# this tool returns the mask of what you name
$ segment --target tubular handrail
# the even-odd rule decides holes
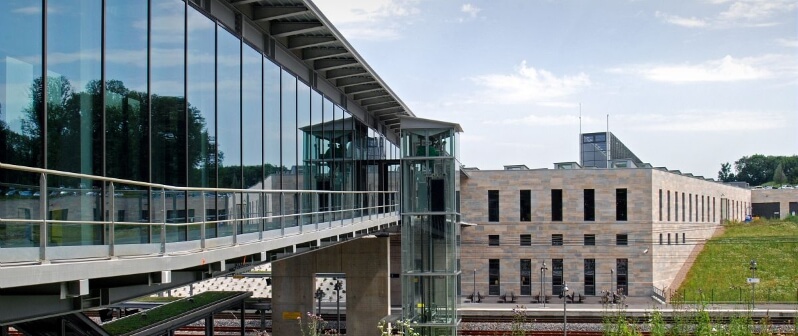
[[[233,237],[229,246],[237,245],[240,235],[258,233],[257,242],[327,228],[342,227],[380,215],[395,215],[399,207],[398,191],[351,191],[182,187],[9,164],[0,162],[0,169],[40,174],[37,193],[31,196],[32,184],[23,199],[15,195],[11,200],[36,200],[39,204],[38,219],[30,218],[30,209],[26,218],[0,218],[0,224],[21,227],[16,232],[25,231],[27,242],[19,240],[3,246],[5,237],[0,237],[0,250],[18,247],[39,247],[39,262],[48,260],[48,248],[60,246],[64,241],[51,241],[51,229],[63,234],[69,227],[56,228],[53,224],[103,226],[102,232],[96,231],[93,240],[79,241],[76,246],[109,246],[106,255],[96,257],[112,257],[119,256],[115,249],[116,245],[160,244],[160,255],[167,254],[167,244],[174,242],[199,242],[202,250],[220,248],[219,244],[208,247],[205,242],[212,238]],[[102,182],[102,187],[56,188],[47,186],[48,176],[58,176]],[[94,217],[86,220],[60,218],[48,219],[53,216],[51,200],[63,200],[77,204],[72,207],[61,205],[70,213],[78,211],[78,217]],[[121,203],[120,211],[142,212],[141,221],[117,221],[117,200],[145,202],[130,209]],[[191,233],[188,228],[177,236],[166,228],[180,228],[195,227]],[[117,189],[116,184],[143,187],[139,190]],[[146,228],[147,232],[117,231],[129,227]],[[84,195],[92,198],[87,209],[85,201],[79,201]],[[270,234],[266,239],[263,232],[279,231],[279,235]],[[5,264],[32,260],[5,260]],[[130,238],[147,240],[132,244]],[[116,239],[126,239],[127,243],[116,243]],[[94,216],[90,212],[92,205],[96,206]],[[63,193],[47,195],[59,189]],[[206,238],[208,231],[216,236]]]

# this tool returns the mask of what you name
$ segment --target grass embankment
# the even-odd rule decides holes
[[[699,301],[703,292],[705,302],[751,302],[751,286],[746,280],[751,276],[750,261],[754,258],[757,263],[756,278],[760,278],[760,283],[756,284],[755,291],[756,302],[798,302],[798,222],[791,217],[790,220],[756,220],[750,223],[726,223],[724,234],[708,241],[678,291],[678,295],[682,295],[686,301]]]
[[[176,317],[185,313],[243,293],[241,292],[205,292],[194,296],[190,300],[186,299],[173,302],[121,319],[102,325],[105,330],[112,335],[123,335],[167,320]]]

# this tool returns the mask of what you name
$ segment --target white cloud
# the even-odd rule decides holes
[[[759,111],[721,111],[690,110],[669,114],[633,115],[617,116],[633,126],[637,129],[655,131],[682,132],[718,132],[741,131],[756,131],[778,129],[790,124],[787,119],[782,113]]]
[[[776,43],[782,46],[787,47],[795,48],[798,47],[798,38],[789,39],[787,38],[778,38],[780,39],[776,39]]]
[[[774,76],[772,69],[779,68],[778,64],[787,64],[776,55],[753,58],[744,58],[736,59],[728,55],[720,59],[708,61],[698,64],[637,65],[622,69],[611,69],[610,72],[619,73],[629,73],[639,75],[653,81],[679,83],[702,82],[728,82],[754,80],[769,78]]]
[[[522,62],[514,74],[492,74],[479,76],[471,78],[477,85],[484,88],[482,101],[493,104],[498,103],[508,104],[517,103],[540,102],[545,103],[566,97],[591,84],[589,76],[583,73],[576,75],[558,77],[548,71],[527,66],[526,60]]]
[[[684,27],[694,28],[699,27],[704,27],[708,24],[705,20],[693,17],[687,18],[675,15],[668,14],[657,11],[655,14],[656,17],[662,19],[666,22],[676,25]]]
[[[747,27],[767,27],[780,24],[777,17],[791,12],[798,8],[798,3],[792,0],[739,0],[735,1],[719,0],[710,0],[709,2],[716,5],[725,5],[730,2],[727,8],[716,15],[702,18],[692,17],[687,17],[665,13],[657,11],[654,16],[667,23],[690,28],[728,28],[740,26]]]
[[[494,120],[490,119],[484,123],[489,124],[515,125],[534,126],[555,126],[576,125],[579,123],[579,119],[578,115],[569,115],[565,114],[551,115],[537,115],[531,114],[524,117],[515,119]],[[585,117],[583,121],[587,123],[589,120]]]
[[[329,20],[342,32],[347,39],[380,40],[397,38],[401,36],[402,26],[409,23],[420,12],[417,6],[418,0],[319,0],[314,2]]]
[[[25,14],[30,15],[40,14],[41,12],[41,7],[39,6],[31,6],[27,7],[22,7],[12,10],[13,13]]]
[[[469,3],[470,4],[466,4],[462,5],[461,10],[462,12],[468,14],[471,18],[475,18],[479,15],[478,14],[482,9],[476,6]]]

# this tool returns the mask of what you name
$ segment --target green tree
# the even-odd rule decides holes
[[[721,169],[718,173],[718,178],[720,181],[727,182],[736,181],[735,176],[732,172],[731,169],[731,164],[727,162],[721,164]]]
[[[784,172],[782,163],[779,163],[775,168],[772,181],[780,185],[784,184],[787,182],[787,178]]]
[[[735,169],[737,172],[736,176],[739,181],[747,182],[751,185],[760,185],[770,181],[770,179],[773,175],[775,164],[764,155],[760,154],[755,154],[749,157],[745,156],[735,162]]]

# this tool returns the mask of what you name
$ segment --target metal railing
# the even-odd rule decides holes
[[[155,255],[184,251],[206,250],[248,242],[262,241],[359,223],[380,217],[397,216],[399,196],[397,191],[348,191],[243,189],[182,187],[51,170],[0,163],[0,169],[30,175],[28,180],[38,179],[38,184],[0,184],[0,219],[0,264],[54,261],[62,259],[109,258],[122,256]],[[48,185],[48,180],[69,181],[72,187]]]

